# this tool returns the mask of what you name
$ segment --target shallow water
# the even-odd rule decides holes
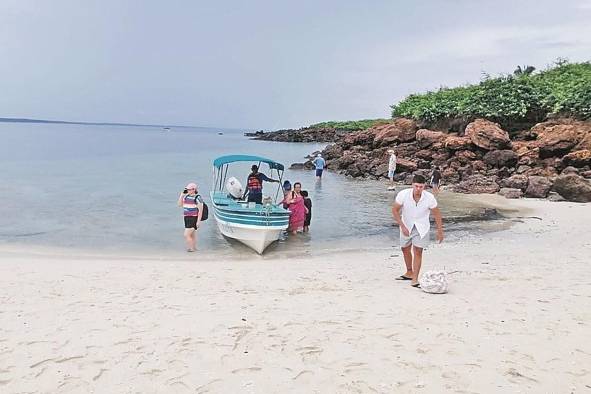
[[[176,257],[184,254],[182,210],[176,206],[178,195],[188,181],[196,181],[200,186],[200,192],[209,202],[209,190],[212,179],[211,161],[219,155],[240,153],[263,155],[288,165],[294,162],[302,162],[305,155],[324,146],[319,144],[296,144],[248,140],[240,131],[202,128],[174,128],[169,132],[157,127],[104,126],[0,123],[0,243],[31,248],[55,248],[116,255],[135,254]],[[308,190],[313,201],[313,217],[310,233],[282,240],[269,248],[266,255],[271,257],[348,250],[387,248],[397,243],[398,231],[394,228],[390,209],[396,193],[387,191],[384,182],[350,179],[326,171],[321,182],[316,182],[313,171],[287,170],[283,179],[302,182],[304,190]],[[212,216],[199,231],[199,249],[204,253],[231,255],[251,253],[249,249],[220,235]],[[484,208],[481,204],[463,196],[443,192],[439,199],[444,216],[477,218]],[[464,224],[448,235],[451,240],[479,227]],[[245,163],[230,174],[244,181],[251,163]],[[275,195],[276,184],[265,184],[265,194]],[[454,230],[454,225],[450,223],[446,228]]]

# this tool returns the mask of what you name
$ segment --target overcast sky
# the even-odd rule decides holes
[[[325,120],[344,120],[390,116],[389,106],[411,93],[479,81],[483,72],[494,74],[513,71],[518,64],[543,68],[560,56],[575,61],[591,61],[591,0],[497,0],[329,1],[315,0],[187,1],[70,0],[0,0],[0,117],[25,117],[51,119],[191,125],[267,129],[298,127]]]

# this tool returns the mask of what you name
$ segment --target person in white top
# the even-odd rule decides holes
[[[396,167],[396,160],[397,160],[394,149],[390,149],[386,152],[389,156],[388,171],[388,177],[390,181],[389,190],[394,190],[395,188],[394,183],[394,179],[393,178],[395,173]]]
[[[410,280],[413,287],[419,287],[419,275],[421,267],[423,250],[428,246],[429,242],[430,221],[429,220],[430,214],[433,214],[437,226],[436,240],[441,243],[444,237],[443,231],[442,218],[436,199],[430,192],[425,191],[425,185],[426,181],[424,177],[420,175],[413,176],[412,188],[400,191],[397,195],[392,210],[392,214],[400,229],[400,243],[403,254],[407,272],[396,279],[401,280]]]

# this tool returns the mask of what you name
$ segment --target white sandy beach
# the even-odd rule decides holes
[[[493,196],[481,197],[522,209],[518,216],[529,216],[506,231],[467,238],[460,243],[437,245],[425,254],[424,270],[446,267],[451,279],[450,294],[429,295],[393,278],[403,272],[400,252],[344,253],[285,260],[250,258],[245,261],[202,261],[195,254],[182,261],[108,259],[38,254],[31,250],[0,250],[0,393],[453,393],[583,393],[591,391],[591,236],[591,205],[530,200],[509,201]]]

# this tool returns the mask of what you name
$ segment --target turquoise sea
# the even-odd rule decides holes
[[[132,126],[104,126],[22,123],[0,123],[0,246],[41,250],[56,250],[85,254],[173,257],[184,256],[182,210],[176,206],[178,195],[188,181],[196,181],[207,203],[212,179],[212,159],[225,154],[253,154],[265,156],[285,164],[304,161],[306,155],[324,146],[320,144],[303,144],[253,141],[244,136],[243,131],[212,128],[171,128]],[[350,179],[327,171],[321,183],[316,183],[313,171],[287,170],[283,179],[302,182],[304,190],[308,190],[313,201],[313,216],[310,234],[283,239],[268,249],[268,256],[307,254],[321,252],[395,247],[399,232],[393,226],[390,209],[395,194],[386,190],[384,182]],[[218,231],[212,216],[199,231],[199,249],[202,254],[238,255],[252,252],[238,243],[227,240]],[[443,197],[440,203],[444,213],[457,213],[480,208],[474,204]],[[251,163],[245,163],[231,174],[244,182]],[[275,195],[276,184],[265,184],[265,194]],[[462,236],[463,225],[452,237]]]

